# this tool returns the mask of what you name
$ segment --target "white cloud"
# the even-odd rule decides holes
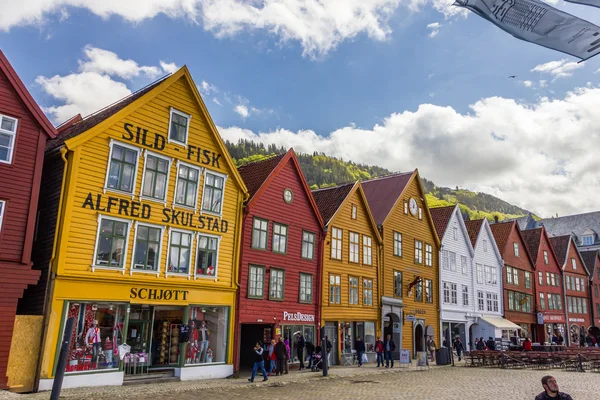
[[[213,93],[217,93],[219,92],[218,88],[214,85],[207,82],[203,80],[198,86],[198,88],[203,95],[209,95]]]
[[[539,64],[532,69],[531,72],[535,72],[546,73],[550,74],[554,77],[553,81],[557,79],[562,78],[569,77],[573,75],[573,71],[583,67],[585,63],[580,63],[572,61],[568,59],[560,59],[562,60],[548,62],[543,64]]]
[[[242,104],[239,104],[234,107],[234,111],[240,115],[241,117],[245,119],[246,118],[250,115],[250,112],[247,106]]]
[[[214,103],[222,107],[224,106],[220,103],[220,101],[215,97],[213,97],[212,100]]]
[[[547,85],[547,80],[540,80],[538,84],[540,88],[544,88],[547,87],[548,83]]]
[[[175,73],[179,68],[174,62],[172,63],[168,63],[161,60],[160,63],[160,65],[163,71],[167,73]]]
[[[84,47],[84,52],[88,59],[84,61],[79,60],[79,70],[83,72],[95,72],[99,74],[106,74],[112,76],[117,76],[126,79],[131,79],[142,74],[152,78],[158,77],[162,72],[161,68],[154,66],[141,66],[136,62],[130,59],[126,60],[121,59],[116,53],[88,45]]]
[[[436,23],[431,23],[427,25],[427,28],[431,30],[431,31],[428,36],[431,38],[433,38],[438,35],[440,28],[443,26],[438,22],[434,22]]]
[[[417,110],[392,114],[370,129],[363,129],[351,126],[342,127],[324,136],[317,135],[312,129],[293,132],[282,128],[267,132],[254,132],[234,126],[219,129],[224,138],[235,141],[242,138],[294,148],[298,151],[309,153],[316,151],[358,162],[379,165],[394,171],[406,171],[418,167],[422,175],[440,185],[452,187],[459,185],[492,194],[544,216],[590,211],[598,208],[597,199],[600,195],[600,183],[596,173],[600,168],[600,160],[589,148],[589,143],[600,143],[600,133],[597,129],[597,111],[600,106],[600,88],[580,88],[568,93],[561,99],[540,98],[534,105],[498,97],[484,98],[472,105],[469,113],[462,114],[451,108],[422,103]]]
[[[529,80],[524,80],[526,81],[522,81],[523,85],[526,87],[531,87],[533,86],[533,82]]]

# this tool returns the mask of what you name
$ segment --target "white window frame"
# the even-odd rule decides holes
[[[0,129],[0,133],[11,136],[11,143],[9,149],[8,156],[8,160],[5,161],[0,159],[0,163],[9,165],[12,164],[15,149],[16,145],[16,139],[18,127],[19,122],[17,118],[11,117],[0,113],[0,127],[1,125],[2,119],[6,118],[9,119],[14,120],[15,123],[14,128],[14,132],[6,130]]]
[[[218,280],[218,275],[219,267],[218,269],[219,260],[221,236],[217,235],[200,232],[196,232],[195,236],[196,244],[195,248],[196,250],[194,254],[195,258],[194,262],[192,265],[194,269],[194,280],[201,279],[208,279],[216,281]],[[215,272],[214,276],[206,275],[198,275],[197,272],[196,263],[198,255],[200,239],[201,235],[202,236],[210,238],[217,239],[217,243],[215,268]]]
[[[513,242],[513,246],[514,256],[516,257],[520,257],[520,253],[519,244],[517,242]]]
[[[314,254],[316,238],[316,234],[312,232],[304,230],[302,232],[302,257],[303,259],[312,260],[314,259]],[[310,246],[312,246],[309,257],[305,255],[305,245],[306,247],[306,252],[308,252]],[[304,241],[304,235],[308,235],[308,238],[312,237],[312,242],[308,241],[309,240]]]
[[[493,308],[493,312],[499,312],[499,297],[498,293],[492,293]]]
[[[168,278],[170,276],[187,277],[188,280],[191,280],[191,268],[194,267],[195,258],[194,249],[194,241],[196,234],[196,232],[189,230],[168,227],[168,237],[166,257],[165,270],[165,278]],[[171,242],[171,236],[173,232],[178,232],[184,234],[191,234],[190,253],[190,263],[187,274],[171,272],[168,271],[168,267],[169,263]]]
[[[449,259],[449,270],[455,272],[457,267],[456,264],[456,253],[454,252],[449,251],[448,255]]]
[[[211,174],[217,177],[223,178],[222,198],[221,199],[220,209],[218,213],[213,211],[204,209],[202,204],[200,208],[201,210],[201,214],[205,214],[204,213],[221,217],[223,211],[223,207],[225,200],[226,185],[227,183],[228,175],[205,168],[203,172],[202,200],[203,204],[203,202],[206,184],[206,178],[207,174]]]
[[[175,107],[170,107],[170,115],[168,125],[168,133],[167,137],[168,143],[172,142],[181,145],[185,147],[189,139],[189,128],[191,123],[192,115],[190,115],[174,108]],[[184,117],[188,119],[186,130],[186,142],[181,142],[177,140],[171,138],[171,126],[172,118],[173,114],[177,114]]]
[[[173,163],[173,158],[169,157],[153,152],[146,150],[143,151],[144,162],[144,166],[142,178],[142,182],[139,193],[139,198],[145,200],[157,202],[167,205],[167,199],[169,191],[169,183],[171,171],[171,167]],[[165,194],[163,199],[160,199],[143,195],[143,190],[146,177],[146,172],[147,160],[148,156],[150,156],[161,159],[168,162],[167,175],[165,186]]]
[[[139,160],[142,149],[138,147],[112,139],[111,138],[109,145],[110,150],[109,153],[104,186],[103,193],[105,193],[108,191],[116,193],[123,194],[129,196],[134,199],[136,191],[137,179],[139,168]],[[134,178],[132,184],[132,191],[128,192],[108,187],[108,181],[112,157],[114,145],[120,146],[131,150],[137,152],[136,159],[136,165],[134,173]]]
[[[343,253],[342,249],[343,243],[343,230],[339,228],[332,227],[331,236],[332,234],[331,241],[331,259],[342,260]],[[336,231],[340,233],[340,237],[339,238],[335,236]]]
[[[394,245],[394,256],[401,257],[402,257],[403,245],[403,241],[402,234],[399,232],[394,231],[393,235]],[[396,245],[399,244],[399,246]]]
[[[450,283],[450,298],[451,304],[456,305],[458,305],[458,301],[457,284],[455,283]]]
[[[428,266],[433,266],[433,246],[429,244],[426,243],[425,246],[425,265]]]
[[[453,238],[456,242],[458,239],[458,229],[455,225],[453,228]]]
[[[546,308],[546,303],[544,297],[544,292],[540,292],[539,294],[540,308],[541,310],[545,310]],[[548,306],[550,306],[551,302],[550,300],[551,296],[551,293],[548,293]],[[548,307],[549,308],[550,310],[550,307]]]
[[[444,304],[450,304],[450,284],[447,282],[443,282],[443,300]]]
[[[356,220],[357,218],[357,206],[353,204],[352,206],[351,213],[351,219]]]
[[[3,218],[5,213],[7,202],[4,200],[0,200],[0,206],[1,204],[0,211],[0,233],[2,229]]]
[[[483,284],[485,280],[484,273],[483,265],[481,264],[476,264],[476,268],[477,282],[479,284]]]
[[[173,195],[172,208],[178,207],[193,210],[195,214],[198,210],[199,191],[200,185],[200,180],[204,171],[204,168],[196,166],[192,164],[179,160],[178,159],[176,166],[176,178]],[[179,170],[180,166],[184,166],[188,168],[192,168],[198,171],[197,188],[195,195],[195,200],[194,207],[189,206],[176,203],[177,191],[178,184],[179,180]]]
[[[131,260],[130,267],[130,277],[135,273],[139,273],[160,276],[162,262],[161,261],[163,255],[162,251],[163,247],[165,226],[157,225],[143,222],[135,221],[134,224],[134,235]],[[159,256],[157,262],[157,271],[150,271],[138,270],[134,269],[134,264],[135,252],[137,241],[137,229],[141,226],[157,229],[160,229]]]
[[[577,264],[575,258],[571,258],[571,262],[572,268],[573,270],[577,270]]]
[[[488,284],[492,284],[492,267],[487,265],[484,265],[485,277],[485,283]]]
[[[467,285],[461,285],[462,289],[462,300],[463,306],[469,306],[469,289]]]
[[[120,271],[124,276],[126,268],[126,260],[128,249],[130,231],[132,224],[132,220],[116,217],[111,216],[103,214],[98,214],[97,223],[97,232],[95,242],[92,264],[91,263],[92,272],[95,272],[95,270],[99,270]],[[101,265],[96,265],[97,252],[98,248],[101,223],[102,219],[108,219],[128,224],[127,225],[127,231],[125,235],[125,244],[123,250],[123,255],[124,259],[121,268]]]
[[[419,207],[418,210],[418,219],[421,220],[422,220],[423,217],[422,212],[423,211],[421,207]]]
[[[548,265],[549,263],[548,253],[547,250],[543,250],[543,254],[544,260],[545,265]]]
[[[586,245],[585,246],[589,245],[593,245],[594,243],[594,235],[586,235],[582,237],[582,245]],[[586,244],[586,239],[590,239],[589,240]]]
[[[462,274],[466,275],[468,274],[467,257],[463,255],[461,255],[461,270]]]
[[[478,310],[479,311],[485,311],[485,299],[484,292],[482,291],[477,291]]]
[[[360,263],[360,234],[350,231],[349,234],[349,263]],[[357,239],[354,242],[353,239]]]
[[[363,235],[363,264],[366,265],[371,265],[373,264],[372,259],[372,237],[365,235]]]
[[[543,273],[542,271],[538,271],[538,283],[540,286],[544,286],[544,281],[543,277],[544,279]]]

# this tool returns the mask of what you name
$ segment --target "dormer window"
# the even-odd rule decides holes
[[[593,245],[594,243],[594,236],[592,235],[584,235],[582,239],[582,244],[585,245]]]
[[[185,146],[187,145],[189,126],[191,115],[184,113],[173,108],[171,108],[170,111],[169,134],[169,142],[173,142]]]

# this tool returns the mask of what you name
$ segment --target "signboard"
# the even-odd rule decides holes
[[[417,352],[417,367],[426,367],[428,366],[427,353],[425,352]]]
[[[406,321],[409,322],[415,322],[416,320],[416,316],[414,315],[406,315]]]
[[[410,351],[408,350],[402,350],[404,349],[400,350],[400,364],[409,364],[411,363],[410,356]]]
[[[538,312],[537,315],[537,324],[542,325],[544,321],[544,317],[542,313],[540,312]]]
[[[397,322],[394,322],[393,325],[393,333],[401,333],[401,324]]]
[[[375,324],[373,323],[365,323],[365,336],[375,336]]]
[[[276,330],[276,335],[279,336],[281,335],[281,328],[277,327]]]
[[[284,312],[283,315],[283,320],[286,321],[293,321],[310,322],[314,322],[315,320],[315,315],[309,314],[303,314],[299,312],[293,313]]]
[[[582,318],[569,318],[569,322],[573,322],[582,323],[586,321]]]
[[[543,321],[548,322],[563,322],[564,324],[564,316],[560,315],[544,315],[543,317]]]

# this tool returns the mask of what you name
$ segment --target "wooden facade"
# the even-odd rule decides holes
[[[39,271],[32,270],[31,254],[36,222],[36,214],[40,187],[45,144],[47,140],[56,136],[57,132],[33,99],[3,53],[0,51],[0,203],[0,323],[0,389],[6,388],[7,382],[6,374],[17,305],[28,285],[36,284],[39,277]]]
[[[592,319],[592,326],[600,326],[600,252],[597,250],[593,250],[589,251],[580,251],[580,252],[590,274],[590,312]]]

